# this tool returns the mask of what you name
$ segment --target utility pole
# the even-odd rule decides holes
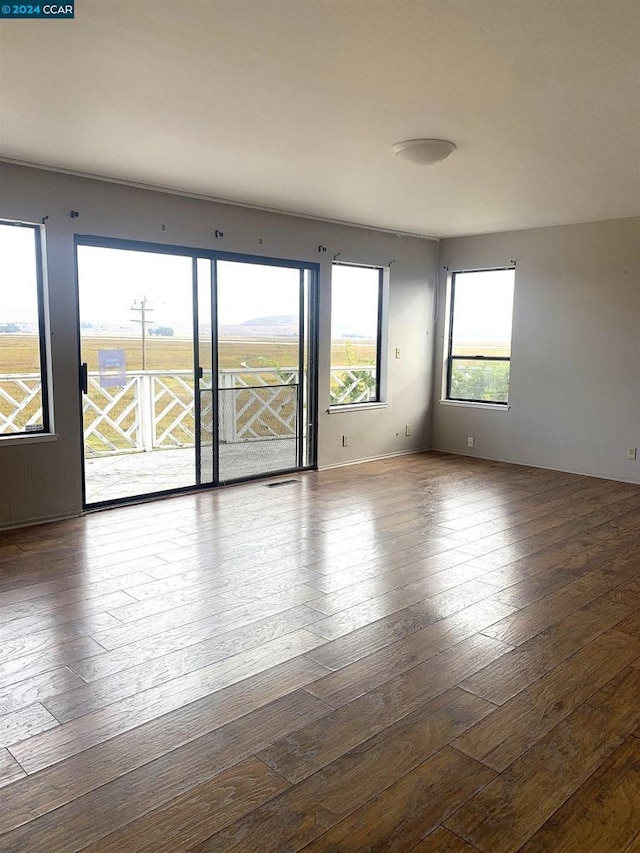
[[[135,300],[130,310],[140,313],[140,319],[133,319],[132,322],[141,324],[142,361],[142,370],[146,371],[146,327],[152,324],[153,320],[147,319],[147,315],[154,310],[148,307],[147,297],[144,295],[141,301]]]

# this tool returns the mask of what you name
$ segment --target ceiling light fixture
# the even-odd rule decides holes
[[[392,150],[396,156],[410,163],[418,165],[430,165],[445,159],[456,149],[456,145],[449,141],[441,139],[423,138],[400,141],[392,146]]]

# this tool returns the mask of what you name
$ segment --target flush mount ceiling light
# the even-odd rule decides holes
[[[456,145],[449,141],[440,139],[424,138],[400,141],[392,146],[392,150],[396,156],[410,163],[418,165],[430,165],[445,159],[456,149]]]

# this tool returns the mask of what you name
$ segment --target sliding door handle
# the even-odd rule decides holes
[[[88,367],[87,363],[81,363],[79,371],[79,377],[80,387],[81,393],[86,394],[88,393]]]

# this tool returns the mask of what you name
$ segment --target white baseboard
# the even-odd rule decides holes
[[[426,448],[422,449],[415,449],[411,450],[397,451],[385,454],[349,461],[326,465],[318,466],[318,471],[323,471],[327,470],[372,462],[405,455],[416,455],[425,453],[430,451]]]
[[[458,450],[450,450],[433,447],[431,451],[448,455],[452,455],[481,460],[498,462],[511,465],[570,474],[597,479],[603,479],[609,481],[627,483],[634,485],[640,485],[638,480],[615,477],[599,473],[588,472],[566,468],[558,468],[550,466],[535,464],[531,462],[504,458],[491,456],[482,456],[474,454],[465,453]]]

